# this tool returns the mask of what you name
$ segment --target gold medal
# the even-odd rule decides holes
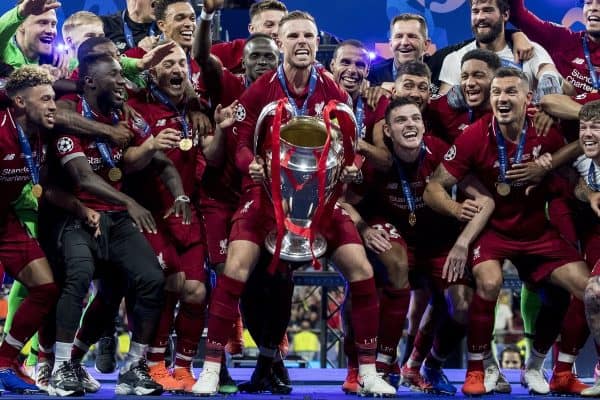
[[[416,214],[413,212],[412,211],[409,215],[408,221],[411,226],[415,226],[417,221],[416,220]]]
[[[510,184],[509,184],[505,182],[498,182],[496,186],[497,193],[502,196],[506,196],[510,194],[511,188]]]
[[[182,151],[188,151],[192,148],[193,144],[192,140],[189,138],[184,138],[180,140],[179,147]]]
[[[110,180],[114,182],[119,181],[122,177],[122,171],[117,167],[112,167],[108,172],[108,176]]]
[[[34,186],[33,184],[31,191],[34,197],[38,199],[41,198],[41,197],[43,193],[43,187],[39,184],[35,184]]]

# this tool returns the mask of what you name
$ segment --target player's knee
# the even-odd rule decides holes
[[[502,276],[497,276],[492,275],[490,276],[485,276],[477,278],[477,289],[480,294],[484,294],[486,298],[497,298],[498,295],[502,286]]]
[[[144,272],[144,274],[138,277],[136,286],[137,301],[141,301],[147,304],[159,304],[162,298],[162,294],[165,286],[165,279],[161,270],[156,271],[151,269]]]
[[[182,300],[188,303],[200,304],[204,302],[206,297],[206,288],[203,282],[197,281],[193,281],[189,280],[184,283],[183,287]]]

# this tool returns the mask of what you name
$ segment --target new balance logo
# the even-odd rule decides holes
[[[2,159],[5,161],[10,161],[14,160],[16,155],[13,153],[12,153],[5,155],[6,156]]]
[[[254,202],[254,200],[249,200],[251,201],[246,202],[241,211],[242,215],[244,213],[246,213],[250,210],[249,209]]]
[[[579,65],[580,65],[584,64],[585,60],[581,58],[577,57],[572,60],[572,63]]]

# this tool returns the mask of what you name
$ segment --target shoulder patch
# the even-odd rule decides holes
[[[246,117],[246,111],[243,105],[238,103],[238,104],[235,111],[235,120],[239,122],[243,121]]]
[[[56,147],[57,145],[57,149],[60,154],[65,154],[73,150],[74,145],[72,139],[68,137],[61,137],[57,142]]]
[[[456,146],[454,145],[452,145],[448,150],[444,156],[444,160],[449,161],[453,160],[455,158],[456,154]]]

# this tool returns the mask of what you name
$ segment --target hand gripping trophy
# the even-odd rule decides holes
[[[289,101],[285,98],[265,106],[259,116],[255,130],[254,143],[254,153],[266,160],[267,180],[263,183],[273,203],[277,228],[268,234],[265,241],[266,248],[278,259],[294,262],[306,262],[311,260],[318,267],[316,259],[326,252],[327,244],[324,238],[316,229],[330,217],[335,202],[341,194],[342,187],[340,176],[344,167],[353,164],[357,140],[357,124],[351,108],[344,103],[332,100],[323,108],[323,119],[309,116],[295,116]],[[263,154],[258,154],[263,146],[259,142],[263,121],[269,116],[274,116],[272,126],[270,149]]]

